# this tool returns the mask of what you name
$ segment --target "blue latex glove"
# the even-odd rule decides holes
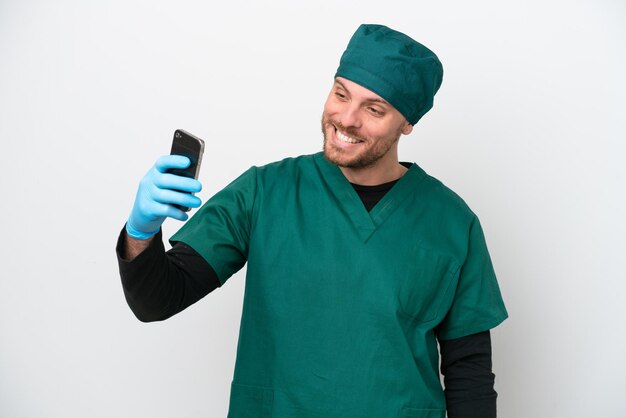
[[[134,205],[126,225],[126,230],[129,236],[138,239],[145,240],[156,234],[167,216],[184,222],[188,217],[187,213],[173,206],[173,204],[193,208],[201,206],[201,200],[197,197],[189,194],[199,192],[202,188],[201,183],[197,180],[165,172],[174,168],[187,168],[190,164],[189,158],[177,155],[167,155],[159,158],[151,169],[140,182]]]

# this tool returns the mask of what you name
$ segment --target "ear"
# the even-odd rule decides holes
[[[402,130],[402,134],[407,135],[411,133],[413,129],[413,125],[412,125],[406,121],[405,124]]]

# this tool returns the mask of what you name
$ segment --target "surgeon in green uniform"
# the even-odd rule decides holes
[[[220,287],[247,263],[244,303],[228,417],[323,418],[445,418],[447,401],[440,381],[438,341],[453,340],[490,330],[508,317],[478,219],[461,198],[414,163],[398,162],[398,143],[430,108],[443,76],[442,64],[432,51],[405,35],[381,25],[361,25],[354,34],[340,62],[322,117],[323,152],[251,168],[206,202],[170,240],[204,262]],[[171,297],[172,279],[162,278],[162,273],[191,263],[166,264],[162,249],[147,249],[161,246],[160,223],[168,216],[183,220],[187,216],[171,205],[199,206],[199,199],[187,193],[200,189],[194,180],[178,178],[164,171],[188,163],[181,158],[162,157],[141,184],[134,207],[119,241],[120,268],[127,300],[141,320],[161,320],[181,310],[211,290],[193,275],[191,271],[179,282],[188,288],[178,297]],[[170,280],[162,301],[148,300],[158,286],[138,281],[145,272],[155,277],[140,280]],[[378,188],[383,192],[370,207],[361,192]]]

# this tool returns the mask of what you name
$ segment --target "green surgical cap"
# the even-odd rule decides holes
[[[404,34],[381,25],[363,24],[355,32],[341,58],[335,77],[344,77],[378,94],[393,106],[413,125],[432,108],[434,96],[441,84],[443,75],[443,67],[436,55],[428,48]]]

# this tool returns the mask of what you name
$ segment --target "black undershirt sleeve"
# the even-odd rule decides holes
[[[495,376],[492,372],[492,357],[490,331],[485,331],[479,333],[451,340],[439,340],[441,359],[441,372],[444,377],[444,390],[447,406],[448,418],[493,418],[497,417],[496,408],[497,393],[494,389]]]
[[[195,251],[190,247],[182,243],[176,243],[169,251],[165,252],[161,231],[153,238],[148,248],[131,261],[125,260],[123,256],[126,236],[125,229],[121,230],[116,249],[120,274],[125,297],[129,306],[138,319],[144,322],[149,322],[167,319],[196,302],[221,285],[215,272],[209,264]]]

